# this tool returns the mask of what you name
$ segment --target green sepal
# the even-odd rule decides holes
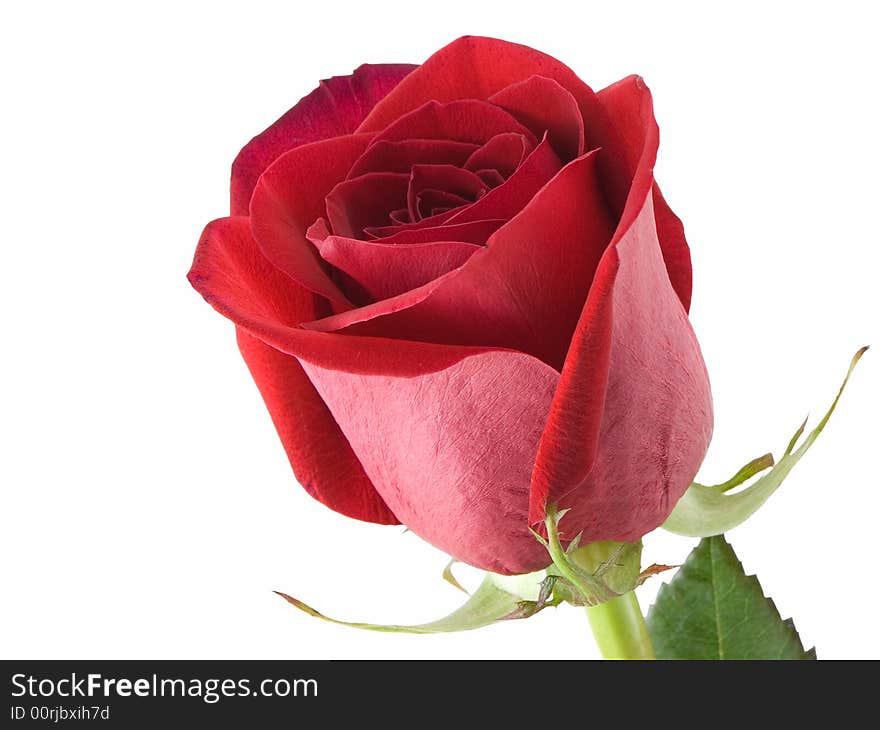
[[[278,591],[276,593],[298,609],[314,617],[337,624],[370,631],[395,633],[430,634],[464,631],[480,628],[498,621],[529,617],[546,607],[558,603],[550,598],[546,589],[542,587],[543,573],[508,577],[487,573],[481,584],[463,605],[445,617],[429,623],[414,625],[388,625],[345,621],[327,616],[299,599]],[[530,595],[534,595],[534,600],[530,600]]]
[[[806,421],[800,426],[779,461],[774,464],[772,456],[768,454],[747,464],[731,479],[721,485],[709,486],[693,483],[678,502],[662,527],[670,532],[691,537],[705,537],[721,534],[739,525],[759,509],[778,488],[795,465],[811,446],[822,431],[834,411],[852,372],[861,357],[868,348],[863,346],[854,356],[844,380],[831,406],[820,422],[807,436],[799,447],[794,449],[803,433]],[[770,466],[771,470],[745,489],[731,493],[729,491]]]
[[[722,535],[702,539],[670,582],[661,586],[655,603],[648,612],[647,622],[657,658],[693,660],[775,659],[800,660],[816,658],[815,650],[806,651],[791,620],[783,620],[771,599],[765,597],[756,576],[746,576],[739,559]]]
[[[640,572],[642,541],[628,543],[612,542],[596,542],[580,547],[580,535],[575,536],[569,543],[567,547],[563,547],[559,524],[567,510],[558,510],[556,505],[549,505],[546,509],[545,521],[546,537],[533,530],[536,539],[547,549],[552,561],[546,569],[547,579],[541,584],[544,591],[552,578],[553,605],[563,602],[578,606],[593,607],[612,600],[633,590],[653,575],[666,570],[671,566],[652,565],[646,570]],[[540,597],[536,603],[541,604]]]

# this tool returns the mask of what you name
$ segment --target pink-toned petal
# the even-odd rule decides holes
[[[496,170],[506,179],[513,173],[533,147],[522,135],[514,133],[505,133],[494,136],[482,146],[473,152],[464,163],[465,169],[474,170],[488,168]]]
[[[513,352],[495,352],[469,357],[439,372],[414,378],[362,376],[306,365],[307,373],[329,407],[373,483],[394,514],[414,532],[457,559],[483,569],[504,574],[530,572],[547,566],[549,555],[528,531],[528,486],[537,446],[559,373],[525,354]]]
[[[323,259],[353,279],[373,301],[391,298],[422,286],[463,265],[481,247],[473,244],[456,241],[440,241],[407,245],[398,245],[375,241],[361,241],[335,236],[331,236],[316,244]]]
[[[262,133],[253,138],[239,153],[232,166],[231,189],[231,215],[247,215],[249,202],[257,181],[262,172],[283,153],[305,143],[352,133],[374,105],[416,67],[408,64],[361,65],[351,76],[335,77],[322,81],[318,88],[305,97]]]
[[[305,232],[316,220],[324,215],[326,196],[335,185],[344,178],[351,165],[363,152],[370,139],[368,135],[350,135],[304,145],[285,153],[262,174],[251,198],[250,217],[253,235],[263,254],[274,266],[307,289],[323,296],[343,306],[348,304],[347,299],[327,274],[314,250],[305,237]]]
[[[327,216],[332,231],[337,235],[352,237],[362,237],[364,228],[387,224],[390,212],[406,206],[409,175],[401,173],[375,172],[342,181],[327,194],[325,201]]]
[[[490,237],[487,247],[473,255],[462,268],[401,296],[303,325],[315,329],[365,335],[463,345],[485,345],[509,348],[528,353],[561,370],[561,368],[599,260],[610,239],[614,225],[607,213],[598,178],[595,152],[569,164],[531,200],[527,207]]]
[[[353,518],[381,524],[398,524],[397,520],[374,488],[338,425],[295,357],[278,351],[237,327],[237,337],[240,350],[263,398],[297,479],[310,495],[331,509]]]
[[[407,139],[398,141],[389,141],[381,140],[372,144],[354,164],[347,177],[355,177],[370,172],[408,172],[414,164],[447,164],[462,166],[471,154],[480,147],[470,143],[439,139]]]
[[[485,347],[457,347],[432,343],[394,341],[384,338],[349,336],[308,331],[298,326],[304,313],[304,300],[323,314],[330,308],[316,301],[312,294],[292,281],[265,258],[253,238],[246,217],[230,217],[210,222],[201,236],[188,277],[191,284],[216,310],[251,335],[277,350],[322,367],[356,373],[410,377],[442,370],[471,355],[493,350]]]
[[[689,250],[681,222],[669,208],[653,179],[652,172],[659,142],[659,131],[653,112],[653,103],[649,89],[640,77],[630,76],[598,92],[597,97],[601,104],[604,117],[612,123],[613,129],[606,126],[600,135],[606,138],[602,147],[608,151],[607,165],[603,170],[611,196],[618,201],[626,199],[619,229],[626,230],[640,210],[640,206],[629,201],[643,201],[645,188],[652,188],[658,237],[669,277],[685,309],[689,309],[692,284],[692,274]]]
[[[532,76],[524,81],[510,85],[490,97],[490,101],[500,106],[512,114],[531,130],[536,137],[540,138],[546,133],[550,141],[563,161],[569,161],[581,155],[585,150],[584,121],[576,100],[573,95],[555,80],[540,76]]]
[[[573,340],[538,453],[533,477],[530,516],[533,523],[542,519],[546,503],[557,502],[561,508],[572,507],[561,523],[569,539],[583,531],[582,541],[634,541],[662,523],[691,482],[703,458],[712,433],[712,404],[709,383],[701,352],[685,312],[669,280],[658,242],[650,186],[635,219],[604,257]],[[589,414],[602,413],[600,424]]]
[[[376,143],[383,141],[398,141],[410,139],[442,139],[482,145],[498,133],[511,132],[523,135],[531,142],[535,142],[532,133],[508,112],[490,103],[473,99],[461,99],[444,104],[430,101],[400,118],[376,135]]]

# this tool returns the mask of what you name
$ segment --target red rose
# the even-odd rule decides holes
[[[202,235],[189,276],[192,285],[237,327],[239,346],[267,405],[298,479],[313,497],[343,514],[375,523],[402,523],[455,558],[498,573],[521,573],[545,567],[550,558],[529,530],[551,502],[569,510],[560,527],[569,538],[583,531],[582,542],[635,540],[661,524],[695,476],[713,430],[711,399],[705,366],[687,317],[691,288],[690,258],[681,223],[667,206],[652,177],[659,136],[649,91],[639,77],[629,77],[596,93],[557,60],[523,46],[486,38],[464,37],[443,48],[419,67],[378,64],[324,82],[242,150],[233,166],[231,216],[211,222]]]

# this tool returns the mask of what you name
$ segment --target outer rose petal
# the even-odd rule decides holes
[[[631,188],[628,183],[642,163],[643,154],[655,157],[659,141],[659,131],[654,115],[650,91],[640,77],[630,76],[600,91],[597,95],[607,115],[616,127],[617,139],[608,148],[618,152],[607,168],[608,176],[618,178],[610,181],[618,190]],[[674,288],[685,309],[689,310],[692,285],[692,274],[690,254],[681,222],[669,208],[652,177],[640,183],[653,186],[653,201],[658,236],[668,274]],[[639,211],[637,206],[624,213],[621,223],[621,230],[629,225]],[[628,200],[642,200],[641,190],[629,191]],[[633,180],[632,189],[637,186]]]
[[[363,152],[372,137],[366,135],[351,135],[316,142],[298,147],[282,155],[260,178],[252,196],[250,214],[253,235],[265,257],[281,271],[306,288],[342,305],[348,304],[346,298],[327,274],[305,236],[307,230],[325,211],[325,199],[332,189],[344,178],[351,165]]]
[[[559,375],[553,369],[520,352],[493,352],[467,358],[442,371],[414,378],[360,376],[305,364],[305,369],[364,465],[367,474],[396,516],[417,534],[454,557],[475,566],[500,573],[523,573],[546,567],[550,558],[528,529],[528,484],[539,437]]]
[[[236,329],[239,348],[262,395],[297,479],[310,495],[335,511],[361,520],[383,524],[397,524],[398,521],[375,490],[342,432],[296,359],[269,346],[241,329]]]
[[[430,343],[397,341],[384,338],[348,336],[307,331],[297,326],[303,314],[302,298],[310,295],[267,261],[254,241],[246,217],[231,217],[210,222],[202,234],[188,278],[195,289],[218,311],[250,334],[278,350],[322,367],[355,373],[411,377],[442,370],[469,356],[493,350],[486,347],[457,347]]]
[[[373,488],[346,440],[295,358],[279,352],[239,327],[238,342],[243,356],[265,401],[298,480],[312,496],[336,511],[367,521],[392,524],[397,521]],[[222,311],[239,299],[246,299],[251,319],[271,319],[284,326],[315,315],[321,307],[316,297],[273,269],[259,254],[251,240],[247,218],[220,219],[208,225],[199,244],[189,278],[193,286]],[[249,279],[261,282],[260,288],[253,288]]]
[[[561,524],[569,538],[583,531],[583,543],[604,540],[633,541],[660,525],[690,484],[704,456],[712,431],[712,404],[708,378],[698,344],[684,310],[669,281],[658,243],[650,187],[635,220],[603,257],[569,353],[539,450],[533,477],[530,517],[534,523],[542,519],[547,502],[571,508]]]
[[[597,103],[593,91],[566,66],[554,58],[529,47],[492,38],[472,36],[463,36],[436,52],[402,81],[367,115],[357,131],[374,132],[381,130],[401,116],[429,101],[447,102],[458,99],[487,99],[511,84],[515,84],[535,75],[555,80],[575,97],[585,120],[591,119]]]
[[[241,151],[233,163],[231,185],[231,215],[247,215],[250,198],[258,178],[267,167],[284,152],[304,143],[352,133],[373,106],[416,67],[408,64],[382,64],[378,65],[362,65],[349,76],[334,77],[321,82],[318,88],[305,97],[262,133],[252,139]]]

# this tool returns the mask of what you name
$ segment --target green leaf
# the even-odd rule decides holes
[[[328,617],[300,600],[281,592],[276,593],[297,608],[312,616],[334,623],[360,629],[381,632],[423,634],[430,634],[471,630],[489,625],[500,620],[529,617],[550,603],[539,604],[535,601],[524,600],[519,594],[509,592],[498,584],[504,582],[502,577],[489,573],[478,588],[462,606],[444,618],[428,623],[416,625],[386,625],[345,621]],[[540,581],[535,582],[535,595],[537,599]],[[534,580],[538,580],[536,574],[529,574]]]
[[[697,660],[776,659],[797,660],[816,659],[815,650],[805,651],[791,619],[782,620],[772,600],[765,597],[756,576],[745,576],[742,566],[732,548],[721,535],[702,539],[670,582],[661,586],[656,602],[650,609],[647,619],[657,658]]]
[[[849,369],[836,397],[824,417],[795,451],[795,446],[804,431],[805,423],[798,429],[780,460],[774,466],[770,454],[748,463],[729,481],[713,487],[694,483],[687,490],[662,526],[667,530],[677,534],[694,537],[706,537],[724,533],[740,524],[755,512],[778,488],[795,465],[811,446],[822,431],[834,411],[852,372],[861,357],[868,348],[863,346],[853,357]],[[731,493],[727,491],[732,489],[769,466],[773,467],[768,473],[743,490]]]

